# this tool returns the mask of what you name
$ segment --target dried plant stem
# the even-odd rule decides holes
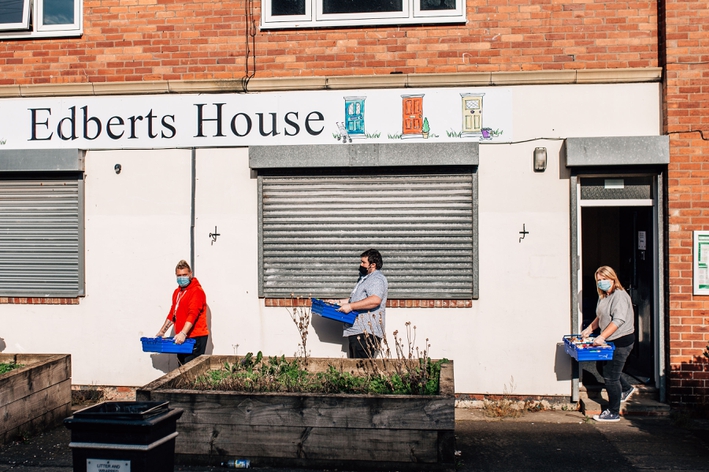
[[[292,310],[290,310],[290,316],[297,328],[300,336],[301,341],[299,345],[299,351],[298,355],[301,355],[306,365],[308,362],[307,337],[308,338],[311,315],[311,308],[305,305],[304,300],[299,297],[295,297],[291,294],[292,300]]]

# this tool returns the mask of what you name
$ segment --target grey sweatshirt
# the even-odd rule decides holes
[[[612,293],[603,299],[599,299],[596,310],[596,314],[599,319],[599,325],[602,333],[611,322],[619,328],[609,337],[606,341],[610,341],[634,333],[634,314],[631,299],[627,292],[623,290],[615,289]]]

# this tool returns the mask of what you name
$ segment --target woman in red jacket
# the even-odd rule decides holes
[[[195,340],[194,348],[191,354],[178,354],[177,358],[181,365],[190,361],[204,353],[209,335],[206,318],[206,296],[198,280],[194,278],[190,266],[184,259],[177,264],[175,271],[178,287],[174,292],[172,298],[172,305],[165,322],[156,336],[161,338],[174,323],[175,331],[174,343],[183,344],[188,337]]]

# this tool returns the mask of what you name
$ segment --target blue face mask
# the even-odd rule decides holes
[[[597,282],[597,284],[598,288],[603,291],[606,292],[610,289],[612,285],[612,281],[604,279]]]
[[[177,283],[181,288],[185,288],[186,287],[190,284],[191,280],[189,276],[177,276]]]

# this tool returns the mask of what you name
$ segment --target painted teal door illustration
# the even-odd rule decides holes
[[[345,103],[345,127],[348,133],[351,138],[364,137],[365,135],[365,120],[364,116],[365,110],[365,101],[366,97],[344,97]]]

